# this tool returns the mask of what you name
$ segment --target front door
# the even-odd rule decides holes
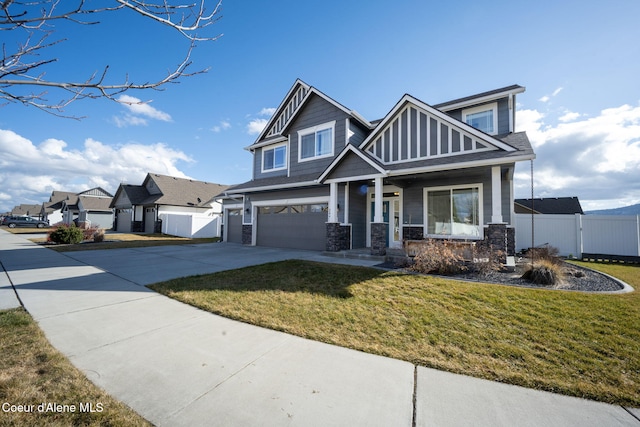
[[[400,198],[396,196],[397,197],[385,197],[383,200],[383,222],[387,225],[386,242],[386,247],[397,248],[401,247],[400,213]],[[375,202],[371,201],[370,212],[370,222],[373,222],[375,213]]]

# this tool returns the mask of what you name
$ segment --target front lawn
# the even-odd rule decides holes
[[[184,302],[223,316],[316,340],[408,361],[419,365],[518,385],[634,407],[640,407],[640,294],[603,295],[533,289],[464,282],[366,268],[292,260],[213,274],[173,280],[153,285],[152,289]],[[636,288],[640,288],[640,268],[631,266],[589,265],[620,278]]]

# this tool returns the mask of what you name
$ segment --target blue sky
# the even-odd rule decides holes
[[[11,103],[0,106],[0,213],[18,204],[45,202],[53,190],[80,191],[99,185],[114,194],[120,182],[140,184],[148,171],[225,184],[241,183],[251,178],[251,157],[246,148],[298,77],[371,121],[383,117],[406,92],[430,104],[434,104],[517,83],[527,88],[518,98],[517,129],[527,131],[536,152],[534,193],[536,197],[578,196],[586,210],[640,203],[640,78],[640,4],[637,0],[513,2],[437,1],[228,1],[223,2],[222,19],[207,29],[207,36],[224,35],[215,42],[200,42],[192,55],[192,71],[208,68],[209,72],[181,80],[162,91],[127,91],[126,95],[149,103],[131,107],[106,100],[83,100],[70,105],[64,113],[87,117],[79,121],[55,117],[34,108]],[[128,75],[131,81],[156,80],[181,61],[189,43],[177,34],[129,12],[104,17],[101,25],[83,26],[68,24],[57,27],[55,36],[68,39],[51,54],[59,60],[46,70],[49,78],[82,80],[110,65],[109,77],[116,82]],[[516,169],[515,197],[530,197],[529,163]],[[3,33],[2,43],[15,43],[19,35]],[[47,97],[55,101],[63,96],[51,90]]]

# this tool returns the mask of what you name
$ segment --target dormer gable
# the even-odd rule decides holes
[[[457,119],[473,126],[489,134],[494,135],[513,133],[515,130],[515,107],[516,103],[515,99],[516,95],[525,91],[524,87],[515,84],[513,85],[476,94],[433,105],[433,107]]]
[[[509,152],[517,150],[500,140],[448,115],[441,111],[409,95],[405,95],[378,125],[375,130],[361,143],[360,148],[383,164],[388,164],[406,162],[498,150]]]
[[[362,125],[368,129],[372,129],[374,126],[355,111],[349,109],[344,106],[317,89],[307,84],[301,80],[297,79],[260,134],[254,143],[245,149],[252,151],[262,146],[273,144],[285,141],[287,129],[291,125],[306,103],[315,95],[338,108],[357,121]]]

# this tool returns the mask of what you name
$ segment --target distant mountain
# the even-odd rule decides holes
[[[640,204],[636,204],[634,205],[612,209],[586,211],[585,214],[590,215],[640,215]]]

